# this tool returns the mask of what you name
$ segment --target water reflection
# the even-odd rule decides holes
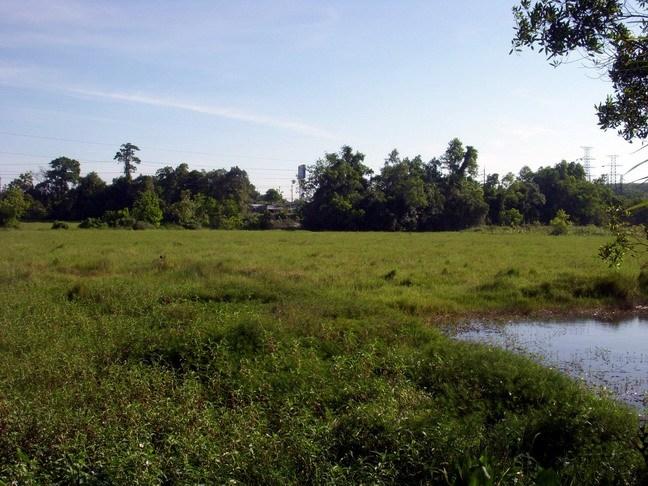
[[[648,320],[637,318],[617,323],[609,323],[593,320],[584,320],[564,322],[519,322],[503,324],[474,324],[458,331],[456,337],[463,340],[483,342],[530,355],[544,364],[557,368],[577,378],[583,379],[593,386],[609,390],[622,400],[639,409],[643,409],[648,403]]]

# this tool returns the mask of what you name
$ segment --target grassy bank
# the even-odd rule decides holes
[[[464,233],[418,234],[276,232],[53,230],[27,225],[23,230],[0,232],[3,254],[0,265],[0,478],[33,484],[78,482],[111,483],[288,483],[406,482],[467,483],[471,477],[503,484],[551,483],[555,473],[583,484],[638,483],[646,466],[635,444],[636,418],[620,405],[593,396],[564,377],[507,353],[446,339],[433,325],[477,315],[504,315],[629,307],[643,298],[637,284],[638,264],[632,261],[619,272],[610,271],[596,259],[596,249],[606,237]]]

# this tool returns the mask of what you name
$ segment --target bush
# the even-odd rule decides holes
[[[59,221],[54,221],[51,227],[51,229],[57,230],[60,229],[65,229],[65,230],[69,229],[69,225],[67,223]]]
[[[17,226],[20,219],[28,208],[30,203],[25,198],[23,192],[16,188],[11,188],[0,194],[0,227],[10,227]]]
[[[550,234],[555,235],[560,235],[567,234],[569,230],[571,224],[569,215],[563,210],[559,209],[556,214],[556,215],[550,222],[550,228],[551,226]]]
[[[152,229],[156,227],[152,224],[148,222],[144,221],[136,221],[131,227],[135,230],[139,230]]]
[[[142,221],[158,227],[163,217],[163,213],[160,207],[160,201],[157,195],[152,191],[145,191],[138,196],[133,208],[133,217],[138,221]]]
[[[80,223],[78,227],[83,229],[98,228],[103,228],[107,227],[107,223],[98,218],[86,218]]]
[[[523,217],[519,210],[514,208],[513,208],[502,211],[500,214],[500,220],[502,225],[507,226],[517,226],[521,225],[523,221]]]
[[[123,209],[114,211],[106,211],[101,219],[109,226],[115,228],[132,228],[136,221],[130,214],[128,207]]]

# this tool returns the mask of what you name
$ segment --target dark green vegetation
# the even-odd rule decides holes
[[[306,229],[329,230],[437,231],[463,229],[484,224],[510,226],[529,224],[548,224],[562,209],[576,225],[605,225],[608,221],[607,210],[610,206],[631,205],[636,198],[614,193],[604,179],[588,181],[582,165],[564,161],[551,167],[541,167],[535,172],[525,166],[517,176],[511,173],[501,177],[494,173],[479,181],[476,149],[453,139],[442,156],[424,162],[421,156],[402,158],[395,149],[390,153],[379,173],[374,174],[364,163],[365,155],[345,145],[338,153],[329,153],[309,168],[308,178],[300,181],[303,198],[289,205],[276,189],[259,195],[242,169],[202,171],[190,170],[186,164],[160,169],[155,176],[131,177],[139,159],[135,156],[136,146],[126,143],[115,157],[124,165],[124,175],[108,186],[95,172],[80,177],[80,164],[76,161],[62,157],[51,162],[43,180],[36,185],[31,174],[27,173],[12,181],[0,195],[0,225],[13,226],[22,217],[26,220],[82,220],[81,228],[126,227],[140,229],[167,224],[186,228],[257,229],[295,228],[301,223]],[[634,223],[642,223],[646,218],[644,213],[636,215]]]
[[[371,172],[363,163],[364,155],[354,151],[349,147],[343,147],[339,154],[328,154],[312,168],[306,185],[307,196],[303,211],[305,228],[323,230],[398,230],[415,231],[463,229],[483,224],[514,226],[535,223],[548,224],[562,208],[573,220],[578,225],[604,224],[607,218],[606,209],[612,204],[621,204],[622,198],[615,196],[603,180],[589,182],[581,165],[564,161],[552,167],[542,167],[535,172],[525,166],[517,176],[508,174],[502,178],[492,173],[481,184],[477,180],[477,151],[472,147],[465,147],[457,138],[450,142],[445,154],[424,164],[420,156],[402,159],[396,150],[389,155],[380,174],[372,177]]]
[[[0,479],[21,484],[76,483],[118,484],[327,483],[544,484],[587,484],[640,484],[647,469],[637,443],[637,417],[620,405],[593,395],[558,373],[502,351],[449,340],[434,325],[476,315],[499,315],[628,306],[642,300],[637,262],[631,261],[617,273],[606,269],[594,255],[606,237],[569,235],[559,238],[538,233],[350,233],[179,231],[49,230],[49,225],[26,225],[26,229],[1,232],[0,300]]]
[[[537,48],[556,66],[574,54],[581,60],[588,61],[612,82],[613,93],[605,102],[596,107],[600,126],[604,129],[615,129],[627,140],[645,140],[648,136],[648,0],[522,0],[514,9],[516,24],[516,34],[512,44],[515,51],[524,47]]]

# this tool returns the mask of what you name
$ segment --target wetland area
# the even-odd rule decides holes
[[[456,331],[454,335],[457,339],[479,342],[527,355],[549,367],[558,369],[604,393],[609,393],[643,413],[648,402],[648,320],[644,317],[635,317],[615,322],[608,322],[591,319],[510,322],[502,324],[473,323]]]

